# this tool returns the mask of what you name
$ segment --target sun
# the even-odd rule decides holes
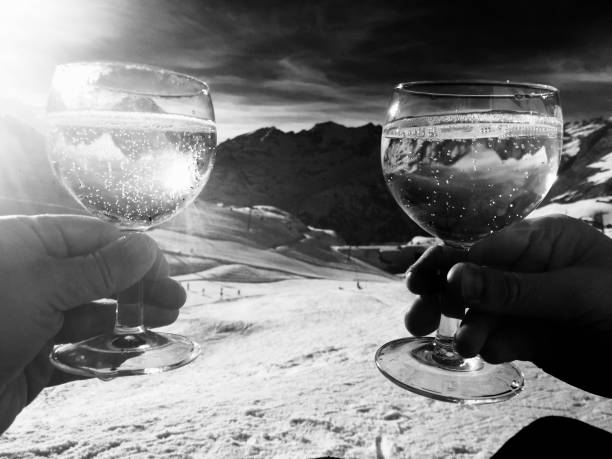
[[[0,10],[0,97],[15,99],[28,103],[34,100],[39,104],[44,104],[51,74],[56,64],[69,60],[72,55],[86,56],[102,40],[107,39],[115,34],[110,24],[112,22],[99,3],[77,0],[2,0]]]

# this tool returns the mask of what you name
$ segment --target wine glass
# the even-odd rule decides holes
[[[48,134],[47,150],[54,172],[72,196],[94,216],[112,223],[125,232],[144,231],[169,220],[195,199],[208,180],[213,164],[216,146],[216,131],[213,108],[208,86],[196,78],[164,69],[142,64],[110,62],[83,62],[60,65],[55,69],[47,107]],[[143,288],[142,281],[118,295],[114,332],[77,342],[56,347],[51,355],[51,362],[57,367],[70,373],[107,379],[117,376],[163,372],[185,365],[199,356],[199,345],[185,337],[173,334],[152,332],[143,326]]]
[[[478,240],[523,218],[538,206],[556,179],[562,145],[563,121],[557,89],[546,85],[476,80],[472,81],[428,81],[403,83],[396,86],[383,130],[381,145],[382,170],[391,193],[404,212],[422,228],[448,245],[465,250]],[[385,376],[400,387],[437,400],[469,404],[491,403],[506,400],[519,393],[524,385],[524,376],[518,367],[511,363],[492,365],[477,357],[464,359],[454,349],[454,335],[461,321],[443,315],[435,338],[430,337],[397,339],[384,345],[376,352],[376,365]]]

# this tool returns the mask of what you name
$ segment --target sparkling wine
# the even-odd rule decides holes
[[[464,245],[473,242],[526,216],[541,202],[555,180],[562,143],[562,123],[556,118],[536,115],[500,112],[485,112],[406,118],[385,125],[382,138],[382,165],[384,177],[392,194],[403,210],[426,231],[449,243]]]
[[[213,165],[216,143],[216,130],[214,122],[185,116],[154,113],[124,112],[71,112],[64,114],[60,112],[49,116],[48,152],[54,171],[78,201],[96,216],[116,224],[123,229],[141,230],[168,220],[197,197],[208,179]]]

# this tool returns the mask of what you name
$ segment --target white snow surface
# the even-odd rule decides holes
[[[612,222],[612,200],[609,198],[591,198],[568,203],[552,203],[535,210],[527,218],[542,217],[554,214],[564,214],[576,218],[591,221],[595,215],[599,214],[603,215],[604,220]]]
[[[520,362],[528,380],[525,391],[513,400],[501,404],[476,407],[464,407],[435,401],[398,389],[379,374],[373,362],[374,351],[384,342],[407,334],[402,325],[402,314],[411,297],[400,279],[355,280],[299,279],[263,283],[207,281],[196,273],[177,277],[188,291],[188,301],[178,321],[165,330],[188,335],[202,344],[202,355],[190,365],[165,374],[119,378],[108,382],[93,380],[75,382],[45,390],[20,416],[0,440],[0,459],[49,458],[312,458],[326,456],[342,458],[394,458],[489,457],[504,441],[529,422],[546,415],[565,415],[611,430],[612,401],[589,394],[554,379],[528,363]]]
[[[600,171],[592,175],[587,178],[588,182],[597,184],[601,184],[606,182],[610,179],[612,179],[612,153],[608,153],[598,161],[594,163],[589,164],[588,167],[594,169],[600,169]]]

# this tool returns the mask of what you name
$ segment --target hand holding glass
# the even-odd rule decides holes
[[[115,224],[123,231],[143,231],[169,220],[195,199],[207,182],[212,168],[216,145],[216,131],[213,109],[208,86],[195,78],[159,68],[139,64],[93,62],[61,65],[56,68],[48,101],[48,155],[55,173],[66,188],[86,209],[97,217]],[[64,371],[107,379],[117,376],[167,371],[189,363],[199,355],[199,345],[185,337],[166,333],[155,333],[143,327],[142,304],[142,282],[124,292],[118,293],[117,315],[114,332],[56,348],[51,357],[53,364]]]
[[[562,145],[563,125],[558,93],[555,88],[535,84],[481,81],[457,81],[453,82],[418,82],[401,84],[396,87],[382,134],[382,169],[388,187],[401,208],[423,229],[451,246],[466,250],[475,242],[500,229],[527,216],[545,197],[556,177]],[[464,359],[455,351],[453,338],[460,320],[442,316],[436,338],[409,338],[396,340],[382,346],[376,353],[376,365],[386,377],[401,387],[438,400],[471,404],[496,402],[508,399],[523,390],[524,376],[514,364],[491,365],[479,357]]]

